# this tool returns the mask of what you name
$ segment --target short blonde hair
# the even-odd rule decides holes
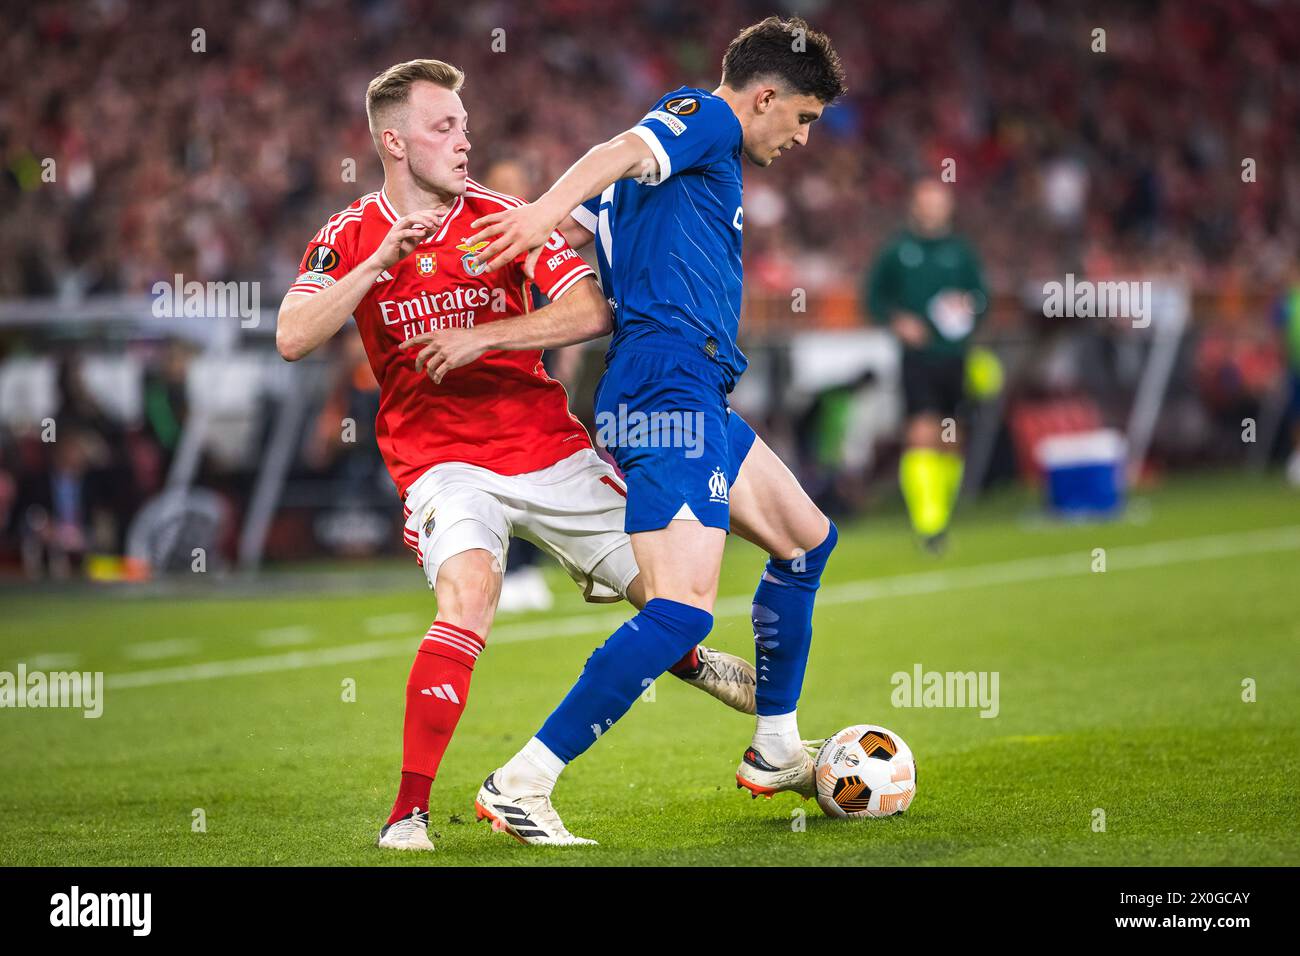
[[[378,148],[381,127],[379,115],[407,103],[412,85],[419,81],[426,81],[458,93],[464,81],[464,72],[449,63],[434,59],[417,59],[393,65],[372,79],[368,85],[366,93],[366,108],[370,130]]]

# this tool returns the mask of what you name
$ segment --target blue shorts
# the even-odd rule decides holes
[[[612,453],[628,484],[625,530],[628,534],[665,528],[675,518],[693,518],[707,526],[729,530],[729,492],[756,437],[752,428],[728,406],[724,370],[705,356],[643,347],[621,350],[612,357],[595,394],[596,439]]]

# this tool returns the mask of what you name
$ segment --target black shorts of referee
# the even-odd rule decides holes
[[[910,418],[922,414],[933,414],[942,417],[955,417],[965,399],[965,353],[945,354],[904,348],[902,355],[902,381],[906,416]]]

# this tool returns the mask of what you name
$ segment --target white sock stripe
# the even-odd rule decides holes
[[[441,636],[426,635],[424,640],[443,644],[447,646],[452,647],[467,655],[472,660],[476,660],[479,652],[468,645],[456,642]]]
[[[436,634],[456,639],[480,648],[483,646],[482,643],[450,628],[445,627],[435,624],[430,626],[426,633],[432,635]]]
[[[472,666],[476,661],[476,656],[461,648],[448,644],[447,647],[462,655],[466,662]],[[435,643],[446,644],[438,638],[426,638],[425,640]]]
[[[482,647],[455,634],[440,630],[431,629],[426,635],[426,638],[431,639],[438,638],[457,645],[462,646],[471,651],[476,655],[482,651]]]
[[[439,632],[435,632],[425,636],[425,640],[435,640],[451,646],[457,647],[476,659],[483,649],[463,640],[459,639],[454,636]]]
[[[441,623],[435,622],[431,627],[429,633],[436,631],[446,636],[455,638],[476,646],[481,649],[485,646],[484,642],[475,635],[464,633]]]

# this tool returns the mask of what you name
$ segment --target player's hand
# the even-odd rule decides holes
[[[474,221],[470,227],[480,230],[466,240],[470,246],[484,240],[490,240],[489,244],[478,253],[476,263],[486,263],[488,273],[509,263],[521,254],[528,252],[524,270],[531,274],[544,246],[563,217],[557,217],[541,201],[487,215]]]
[[[435,384],[439,384],[450,371],[473,362],[488,349],[474,329],[453,329],[424,332],[401,343],[400,348],[407,349],[424,345],[415,358],[416,371],[425,371]]]
[[[930,334],[923,320],[911,313],[901,312],[896,314],[891,322],[891,327],[897,337],[906,345],[913,348],[922,348],[929,342]]]
[[[437,231],[445,215],[444,211],[426,209],[398,218],[371,257],[372,263],[380,269],[389,269],[413,252],[418,245]]]

